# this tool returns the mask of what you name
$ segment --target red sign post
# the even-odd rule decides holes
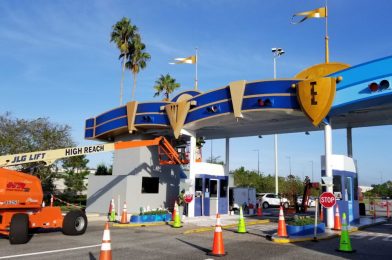
[[[333,193],[329,192],[325,192],[320,195],[320,204],[325,208],[329,208],[333,207],[336,203],[336,199]]]

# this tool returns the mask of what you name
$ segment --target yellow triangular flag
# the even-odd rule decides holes
[[[301,12],[293,15],[292,19],[292,23],[295,24],[301,23],[302,22],[309,18],[325,18],[327,15],[327,11],[326,7],[323,7],[309,11]],[[297,16],[303,16],[305,17],[301,20],[297,22],[293,22],[294,17],[296,17]]]
[[[184,64],[182,63],[191,64],[195,64],[197,62],[196,57],[196,55],[191,55],[193,56],[190,56],[186,58],[175,58],[176,62],[173,64]]]

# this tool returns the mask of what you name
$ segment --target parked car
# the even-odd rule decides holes
[[[286,198],[281,197],[273,193],[262,193],[258,195],[258,200],[261,201],[261,204],[263,208],[273,207],[274,206],[276,207],[281,205],[285,208],[288,208],[290,204],[288,199]]]
[[[308,200],[308,207],[314,207],[316,206],[316,202],[314,197],[310,196]],[[302,203],[302,196],[298,196],[297,199],[298,206],[299,205],[303,204]]]

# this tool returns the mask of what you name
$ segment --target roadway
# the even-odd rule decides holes
[[[339,238],[335,238],[316,242],[305,242],[290,244],[276,244],[266,239],[266,235],[273,233],[277,226],[276,222],[258,225],[248,226],[249,234],[238,234],[234,232],[235,228],[223,231],[225,249],[229,254],[221,259],[255,259],[259,258],[274,259],[368,259],[392,259],[392,250],[387,249],[392,247],[392,223],[372,227],[350,234],[353,248],[358,250],[354,253],[350,254],[339,253],[334,250],[339,247]],[[184,231],[197,228],[194,224],[188,224],[182,228],[174,229],[166,225],[147,227],[118,228],[112,227],[111,232],[113,259],[218,259],[207,256],[206,252],[212,249],[213,232],[209,231],[197,233],[184,234]],[[0,259],[90,259],[99,259],[100,247],[104,225],[104,221],[91,221],[87,231],[83,236],[70,237],[65,236],[60,232],[45,233],[35,234],[27,245],[10,245],[7,239],[0,238]]]

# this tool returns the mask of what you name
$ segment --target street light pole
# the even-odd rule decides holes
[[[278,186],[278,136],[276,133],[274,136],[275,160],[275,194],[278,194],[279,191]],[[274,80],[276,79],[276,75],[277,71],[276,66],[276,59],[285,53],[283,49],[281,48],[272,48],[273,57],[274,75]]]

